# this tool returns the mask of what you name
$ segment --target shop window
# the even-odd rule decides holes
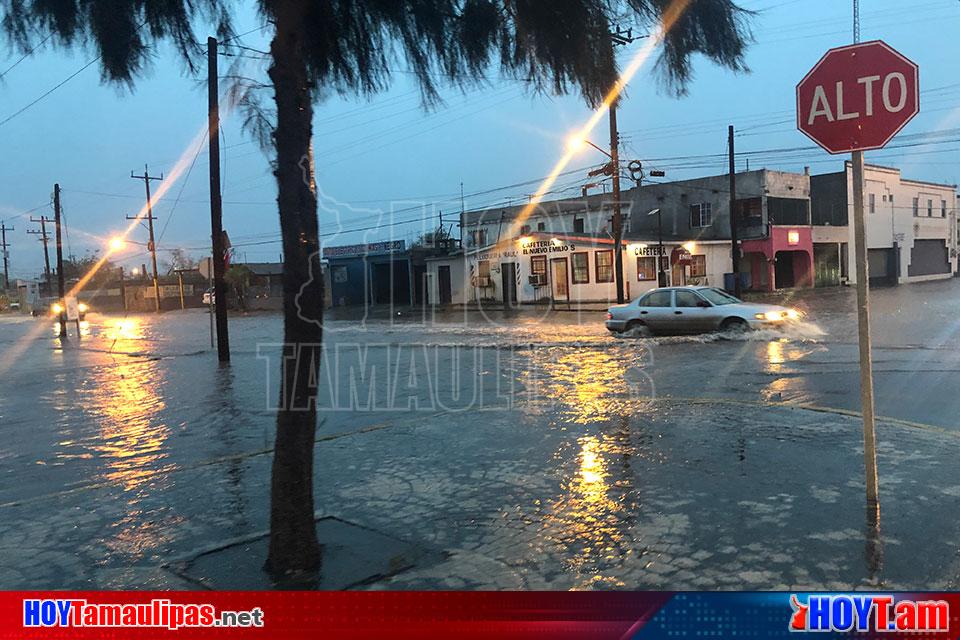
[[[520,230],[520,235],[524,236],[529,234],[531,231],[531,227],[528,225],[523,225]]]
[[[915,217],[919,217],[919,198],[913,198],[913,216]]]
[[[477,272],[475,282],[475,286],[483,288],[491,287],[490,272],[490,260],[480,260],[477,264]]]
[[[573,223],[573,229],[574,233],[584,233],[584,224],[585,226],[584,218],[574,218]]]
[[[706,268],[706,256],[702,254],[691,256],[690,275],[692,277],[704,277],[707,275]]]
[[[657,272],[656,257],[637,257],[637,265],[638,281],[653,281],[657,280]]]
[[[546,256],[541,255],[539,256],[531,256],[530,260],[531,270],[531,274],[534,276],[533,281],[537,284],[543,285],[547,284],[547,260]]]
[[[613,272],[613,250],[602,250],[595,253],[596,279],[596,283],[608,283],[614,281]]]
[[[690,205],[690,225],[692,228],[707,227],[712,224],[712,204],[708,202]]]
[[[941,215],[942,219],[947,217],[947,204],[946,200],[941,200]]]
[[[545,231],[546,226],[544,222],[538,222],[537,225],[537,230],[540,231]]]
[[[589,283],[589,272],[588,253],[584,252],[572,253],[572,280],[573,284],[578,284]]]
[[[933,201],[932,199],[928,199],[927,204],[927,217],[932,217],[933,213]]]
[[[341,265],[333,266],[332,273],[332,281],[335,283],[344,283],[348,282],[348,270],[346,266]]]

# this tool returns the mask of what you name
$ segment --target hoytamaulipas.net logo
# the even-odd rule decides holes
[[[264,613],[258,606],[252,609],[235,611],[219,610],[212,604],[175,603],[165,599],[155,599],[145,603],[93,603],[83,599],[24,599],[23,604],[23,626],[30,628],[53,627],[65,628],[102,627],[118,627],[141,628],[156,627],[168,629],[214,627],[264,627]]]
[[[792,593],[790,600],[793,611],[788,627],[790,631],[803,632],[949,632],[949,603],[942,600],[915,600],[904,598],[897,598],[892,595],[839,594],[808,595],[804,598]]]

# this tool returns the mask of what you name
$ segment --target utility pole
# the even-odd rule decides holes
[[[622,243],[623,232],[620,185],[620,173],[618,149],[617,110],[618,97],[610,102],[609,111],[610,139],[610,151],[612,171],[612,183],[614,203],[613,222],[614,256],[614,266],[617,300],[618,304],[623,304],[625,300],[624,291]]]
[[[6,236],[6,232],[16,230],[12,227],[6,227],[4,222],[0,220],[0,252],[2,252],[4,269],[4,290],[9,290],[9,254],[8,249],[10,245],[7,243]]]
[[[227,309],[227,289],[225,281],[225,269],[226,251],[222,220],[222,211],[219,138],[220,130],[218,83],[218,44],[216,38],[208,37],[207,44],[208,76],[208,122],[209,178],[213,275],[215,315],[218,356],[219,362],[226,363],[230,361]]]
[[[61,310],[59,316],[60,338],[63,342],[67,340],[66,321],[66,311],[65,282],[63,270],[62,235],[60,192],[60,187],[57,182],[54,186],[54,206],[57,268],[58,294]],[[79,326],[78,328],[78,340],[79,338]]]
[[[46,223],[50,221],[46,216],[41,215],[39,219],[35,218],[31,216],[30,221],[41,224],[41,230],[26,230],[29,235],[39,235],[44,248],[45,270],[45,284],[46,294],[50,296],[51,276],[50,262],[48,249],[49,237],[46,228]]]
[[[463,228],[465,213],[463,182],[461,180],[460,185],[460,201],[461,207],[459,223],[459,244],[462,249],[463,245]]]
[[[158,177],[153,177],[149,175],[147,165],[145,165],[145,171],[143,175],[135,175],[131,170],[131,178],[143,180],[145,185],[147,206],[147,216],[149,235],[149,239],[148,248],[151,254],[153,275],[153,284],[156,302],[156,312],[159,313],[161,309],[161,305],[154,231],[154,217],[152,213],[152,203],[150,189],[150,180],[163,180],[163,173]],[[127,219],[134,220],[140,218],[137,216],[127,216]]]
[[[612,184],[614,203],[613,219],[612,221],[614,241],[614,269],[617,297],[617,303],[622,304],[625,300],[624,291],[622,237],[623,233],[622,214],[620,186],[620,172],[618,148],[619,144],[619,138],[616,119],[619,96],[617,96],[610,102],[609,111],[610,139],[610,151],[612,174]],[[610,34],[614,46],[628,44],[639,38],[633,36],[631,28],[624,31],[618,27],[615,33]]]
[[[734,125],[728,125],[729,183],[730,198],[729,203],[730,211],[729,215],[730,219],[731,243],[732,268],[734,279],[734,295],[739,298],[742,294],[741,288],[740,263],[740,249],[738,239],[738,226],[736,210],[736,180],[734,134]]]

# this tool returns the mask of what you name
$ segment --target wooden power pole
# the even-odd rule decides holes
[[[62,341],[67,341],[67,336],[66,324],[67,318],[65,288],[65,279],[63,269],[62,232],[60,193],[60,187],[58,183],[54,185],[54,202],[56,251],[57,269],[58,293],[60,307],[59,322],[59,336]]]
[[[613,208],[614,269],[616,292],[618,305],[625,303],[623,268],[622,246],[623,228],[620,183],[620,171],[618,149],[619,137],[617,125],[617,108],[618,98],[614,98],[611,102],[609,108],[610,144],[610,152],[612,171]]]
[[[154,222],[155,218],[152,213],[152,204],[150,188],[150,180],[163,180],[163,173],[158,177],[151,177],[145,164],[145,170],[143,175],[136,175],[131,171],[131,178],[136,179],[140,179],[144,181],[146,193],[147,211],[146,218],[148,222],[149,239],[148,248],[151,254],[152,264],[153,285],[156,302],[156,312],[159,313],[161,309],[161,303],[155,242],[154,229]],[[127,219],[138,219],[138,216],[128,216]]]
[[[208,119],[209,179],[214,300],[218,358],[221,363],[230,362],[230,354],[227,315],[227,290],[225,281],[226,251],[222,220],[222,213],[219,136],[220,123],[219,112],[218,77],[218,44],[216,38],[208,37],[207,46],[208,70]]]
[[[734,126],[729,124],[728,129],[729,180],[729,196],[732,268],[734,279],[734,295],[739,298],[742,294],[742,290],[740,271],[740,250],[738,236],[738,226],[737,213],[735,153],[734,140]]]
[[[0,221],[0,253],[2,251],[4,271],[4,290],[9,290],[9,245],[6,238],[6,232],[16,230],[12,227],[6,227],[4,222]]]

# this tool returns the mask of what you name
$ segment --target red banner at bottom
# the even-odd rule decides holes
[[[289,640],[323,637],[352,639],[388,636],[393,639],[462,638],[505,638],[598,639],[750,636],[772,638],[831,632],[870,637],[957,638],[960,633],[960,595],[953,593],[786,593],[530,592],[281,592],[197,592],[0,592],[0,640],[112,638],[281,638]]]

